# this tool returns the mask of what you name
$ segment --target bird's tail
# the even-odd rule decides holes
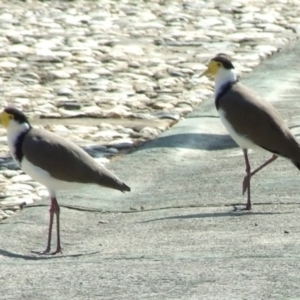
[[[300,163],[295,161],[292,161],[292,162],[300,171]]]
[[[129,191],[127,192],[131,191],[131,188],[123,182],[121,188],[121,190],[122,192]]]

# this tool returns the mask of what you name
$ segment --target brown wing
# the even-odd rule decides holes
[[[241,83],[235,83],[232,87],[220,100],[218,107],[226,111],[226,119],[230,122],[237,133],[247,137],[257,145],[271,152],[300,162],[300,151],[298,143],[281,117],[272,105],[264,99],[260,97]]]
[[[49,172],[51,176],[57,179],[69,182],[88,183],[93,183],[123,191],[130,189],[113,174],[104,167],[98,164],[84,151],[76,145],[54,134],[44,130],[32,128],[28,133],[25,138],[22,146],[22,150],[27,159],[33,164]]]

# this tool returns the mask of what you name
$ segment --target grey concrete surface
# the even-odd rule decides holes
[[[48,221],[48,202],[27,208],[0,224],[0,299],[233,299],[300,299],[300,242],[299,205],[300,183],[299,171],[288,161],[281,158],[252,179],[253,212],[233,212],[234,205],[244,205],[246,200],[241,194],[241,186],[244,173],[244,164],[241,151],[227,135],[216,114],[213,101],[207,101],[188,117],[154,140],[147,143],[133,153],[111,163],[109,167],[132,187],[132,192],[125,194],[93,187],[71,193],[63,193],[58,198],[62,208],[61,218],[63,255],[49,256],[32,255],[31,250],[42,250],[45,246]],[[299,134],[300,116],[300,43],[298,42],[265,62],[242,81],[272,101],[290,125],[295,135]],[[267,153],[254,153],[249,156],[253,167],[269,157]]]

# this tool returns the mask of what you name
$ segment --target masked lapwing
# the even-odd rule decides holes
[[[24,113],[14,108],[7,107],[0,115],[0,120],[2,124],[7,130],[7,139],[10,153],[21,169],[35,180],[46,186],[49,192],[51,200],[50,217],[47,246],[45,250],[40,254],[45,254],[50,253],[52,229],[54,215],[56,215],[57,237],[57,249],[51,254],[61,253],[62,251],[60,240],[60,225],[59,220],[60,208],[56,198],[56,192],[59,190],[66,190],[76,188],[88,184],[93,184],[121,191],[121,192],[130,191],[130,187],[121,181],[112,173],[103,166],[98,164],[83,150],[78,146],[67,140],[48,131],[32,127]]]
[[[219,54],[210,61],[207,70],[200,75],[210,75],[214,77],[215,83],[214,91],[215,93],[215,105],[221,120],[223,124],[233,139],[242,149],[244,156],[246,168],[246,174],[244,178],[242,190],[243,196],[247,190],[247,199],[246,210],[251,210],[250,180],[252,176],[272,162],[279,156],[287,158],[300,170],[300,146],[279,114],[273,106],[268,101],[257,95],[250,89],[238,81],[236,70],[227,56],[223,54]],[[271,158],[253,171],[251,169],[248,157],[248,149],[259,150],[265,150],[273,154]]]

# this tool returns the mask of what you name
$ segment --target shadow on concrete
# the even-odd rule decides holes
[[[34,255],[24,255],[11,252],[6,250],[0,249],[0,256],[8,257],[13,258],[17,258],[27,260],[31,260],[36,261],[40,260],[59,259],[63,259],[67,257],[73,258],[78,257],[95,254],[97,254],[100,252],[94,252],[81,254],[65,255],[54,255],[48,254],[50,255],[44,255],[36,256],[36,254]]]
[[[261,215],[275,215],[282,214],[284,213],[276,212],[252,212],[242,211],[234,212],[236,211],[231,211],[231,212],[211,213],[195,214],[181,215],[173,216],[162,218],[153,219],[141,222],[142,223],[147,223],[157,221],[166,220],[183,219],[202,218],[206,218],[225,217],[238,217],[242,216]]]
[[[176,134],[158,137],[152,140],[147,141],[135,150],[136,151],[154,148],[162,148],[164,147],[173,148],[202,149],[203,150],[220,150],[236,148],[238,147],[237,145],[229,135],[219,134],[182,133],[181,133],[180,134]]]

